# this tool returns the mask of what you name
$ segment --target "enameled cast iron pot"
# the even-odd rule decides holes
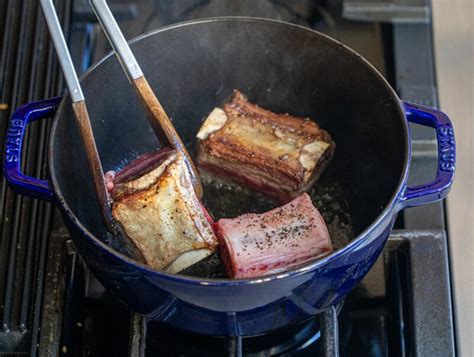
[[[402,102],[381,75],[359,55],[340,43],[309,29],[276,21],[247,18],[217,18],[179,24],[144,35],[132,41],[132,48],[149,80],[188,147],[194,146],[194,137],[203,118],[236,88],[247,94],[250,100],[274,111],[310,117],[331,133],[337,145],[330,175],[341,184],[352,215],[356,237],[345,247],[322,259],[286,273],[256,279],[230,280],[201,279],[155,271],[120,254],[120,242],[105,243],[107,235],[102,220],[68,96],[28,104],[18,109],[11,120],[6,143],[4,170],[11,187],[23,194],[54,202],[60,209],[68,229],[84,260],[103,285],[138,312],[183,329],[211,335],[254,335],[301,321],[340,301],[369,270],[381,252],[398,212],[404,208],[437,201],[445,197],[452,183],[455,164],[455,146],[452,126],[446,115],[436,110]],[[114,55],[109,55],[86,73],[82,82],[104,171],[118,167],[122,161],[156,149],[158,144],[145,118],[145,114]],[[432,182],[416,187],[406,187],[411,158],[411,148],[408,121],[433,127],[437,134],[439,157],[436,178]],[[49,180],[43,181],[22,175],[20,168],[23,134],[29,121],[55,116],[49,144]]]

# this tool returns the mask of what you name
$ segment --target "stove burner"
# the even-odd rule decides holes
[[[315,21],[319,18],[318,11],[321,7],[319,5],[319,1],[311,0],[294,0],[290,2],[282,0],[241,0],[237,1],[233,0],[182,0],[178,2],[173,2],[165,0],[154,0],[155,8],[155,12],[151,14],[146,23],[151,29],[155,21],[159,22],[161,26],[181,21],[207,17],[224,16],[247,16],[273,18],[275,19],[297,23],[304,26],[312,26]]]
[[[285,355],[303,352],[316,352],[321,349],[322,345],[330,344],[337,345],[337,337],[328,335],[328,332],[337,330],[337,314],[341,311],[343,303],[339,303],[336,308],[332,308],[327,312],[298,324],[262,335],[245,337],[214,337],[178,330],[163,323],[151,321],[143,322],[141,330],[135,330],[136,334],[146,335],[142,346],[137,346],[137,350],[144,351],[144,356],[192,356],[196,355],[215,356],[222,356],[222,352],[227,350],[231,356],[235,355],[239,356],[240,350],[243,356],[251,357]]]
[[[222,351],[228,350],[230,355],[236,354],[241,341],[242,353],[242,355],[250,357],[257,356],[271,356],[280,355],[291,352],[317,348],[316,344],[321,339],[320,324],[319,319],[315,318],[291,327],[264,335],[249,337],[244,337],[240,342],[235,338],[205,336],[197,334],[177,330],[162,323],[148,322],[146,334],[146,343],[145,356],[192,356],[196,355],[215,356],[222,356]]]

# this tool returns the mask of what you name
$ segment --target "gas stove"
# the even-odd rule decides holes
[[[446,234],[443,202],[406,210],[400,214],[393,232],[373,269],[342,303],[303,323],[263,335],[240,338],[216,338],[176,330],[160,322],[150,321],[131,311],[106,291],[88,270],[77,253],[56,211],[51,205],[18,196],[8,190],[2,177],[0,289],[2,328],[0,332],[0,354],[87,356],[310,356],[357,356],[454,355],[455,349],[448,252],[449,238]],[[265,17],[296,23],[326,33],[355,49],[371,62],[389,81],[404,100],[436,107],[437,100],[429,1],[350,1],[296,0],[291,2],[276,0],[176,0],[108,0],[127,38],[176,22],[206,17],[237,15]],[[61,94],[63,85],[37,1],[29,0],[9,0],[0,4],[0,26],[3,30],[1,66],[1,129],[4,134],[11,110],[26,102]],[[86,0],[57,0],[78,72],[83,72],[110,50]],[[414,160],[408,182],[413,185],[433,179],[436,166],[435,131],[412,125]],[[32,126],[27,139],[33,149],[25,153],[26,172],[45,176],[45,150],[50,121]]]

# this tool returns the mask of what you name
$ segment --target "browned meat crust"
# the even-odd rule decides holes
[[[244,184],[272,196],[282,202],[286,202],[309,188],[320,175],[334,154],[335,145],[328,133],[320,128],[315,122],[309,119],[292,116],[288,114],[276,114],[251,103],[238,91],[234,91],[231,101],[223,106],[223,110],[215,109],[204,123],[198,135],[198,155],[197,160],[200,170]]]
[[[116,176],[114,182],[110,186],[114,199],[112,211],[115,220],[122,226],[124,231],[142,255],[146,264],[155,269],[176,272],[182,270],[213,253],[217,247],[217,240],[200,202],[195,193],[183,157],[179,152],[168,150],[168,151],[142,157]]]

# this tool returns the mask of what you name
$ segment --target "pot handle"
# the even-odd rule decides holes
[[[436,177],[432,182],[414,187],[406,187],[401,199],[400,204],[404,208],[427,204],[440,200],[446,197],[451,187],[454,177],[456,156],[454,131],[450,120],[446,114],[433,108],[423,106],[406,102],[403,102],[406,117],[409,122],[415,123],[431,127],[436,130],[438,151],[438,160]]]
[[[3,162],[4,174],[9,185],[15,192],[43,200],[49,201],[53,201],[53,192],[48,181],[35,178],[25,175],[21,171],[22,163],[21,163],[23,148],[25,131],[28,124],[33,121],[52,117],[55,114],[61,100],[61,96],[50,99],[29,103],[22,106],[15,111],[11,117],[5,139],[4,164]]]

